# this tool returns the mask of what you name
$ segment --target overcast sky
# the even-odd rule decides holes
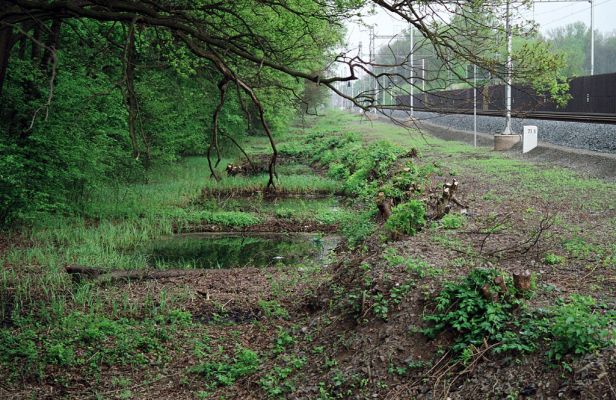
[[[583,22],[590,27],[590,3],[579,2],[536,3],[533,10],[529,10],[527,18],[536,20],[540,25],[540,31],[545,34],[555,28],[579,21]],[[616,32],[616,0],[595,0],[594,14],[595,18],[595,29],[605,33]],[[376,34],[381,35],[392,35],[399,32],[407,26],[400,20],[394,18],[383,10],[379,10],[376,15],[364,18],[365,23],[376,25]],[[351,22],[347,24],[348,29],[347,40],[349,48],[356,49],[360,41],[362,42],[364,56],[367,56],[369,37],[368,31],[356,23]],[[378,40],[377,46],[386,45],[386,40]]]

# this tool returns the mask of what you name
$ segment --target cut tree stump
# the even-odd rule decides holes
[[[531,274],[529,270],[522,270],[513,273],[514,286],[519,294],[523,294],[531,290]]]
[[[384,192],[379,192],[376,199],[376,203],[379,211],[379,215],[386,221],[390,217],[392,213],[391,209],[393,206],[393,200],[386,198]]]
[[[434,220],[438,220],[442,218],[447,214],[448,214],[452,207],[452,203],[462,208],[466,208],[468,207],[458,200],[455,196],[459,186],[459,182],[454,178],[451,183],[444,183],[442,191],[440,195],[436,200],[434,206],[434,210],[430,216],[430,219]]]
[[[494,284],[498,286],[503,294],[507,294],[508,293],[508,289],[505,283],[505,281],[503,277],[501,276],[496,276],[494,279]]]
[[[65,267],[65,271],[70,274],[73,280],[78,282],[84,280],[90,280],[102,282],[133,281],[171,278],[190,275],[199,275],[204,272],[201,270],[107,270],[76,265],[70,265]]]

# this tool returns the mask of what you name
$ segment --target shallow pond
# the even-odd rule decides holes
[[[312,261],[327,263],[327,257],[330,251],[335,248],[339,241],[339,237],[331,235],[296,233],[220,233],[200,233],[177,235],[155,241],[148,247],[152,266],[167,268],[223,268],[254,267],[265,267],[279,264],[288,265],[296,265]]]

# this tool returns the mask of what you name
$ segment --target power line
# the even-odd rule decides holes
[[[587,12],[594,6],[588,6],[583,9],[566,15],[541,25],[543,27],[554,24],[555,23],[568,18],[572,16],[586,12]],[[603,1],[595,4],[594,7],[607,3],[614,0],[605,0]]]

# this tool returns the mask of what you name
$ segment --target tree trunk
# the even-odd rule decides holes
[[[44,52],[41,65],[45,68],[49,67],[52,60],[53,53],[58,48],[59,44],[61,30],[62,24],[62,20],[58,19],[54,19],[52,23],[48,37],[47,42],[47,46],[44,50]]]
[[[34,32],[32,36],[31,61],[35,61],[39,59],[40,59],[40,46],[41,28],[40,24],[36,24],[34,28]]]
[[[13,35],[11,27],[5,27],[0,29],[0,96],[2,95],[2,91],[8,65],[9,61],[9,56],[11,49],[12,35]]]
[[[133,150],[133,157],[138,160],[139,157],[139,152],[137,140],[137,118],[138,108],[136,92],[134,87],[135,65],[135,55],[136,51],[135,47],[134,28],[134,23],[132,23],[129,28],[128,36],[125,51],[124,64],[125,62],[125,75],[126,97],[126,103],[128,110],[128,125],[130,138]]]

